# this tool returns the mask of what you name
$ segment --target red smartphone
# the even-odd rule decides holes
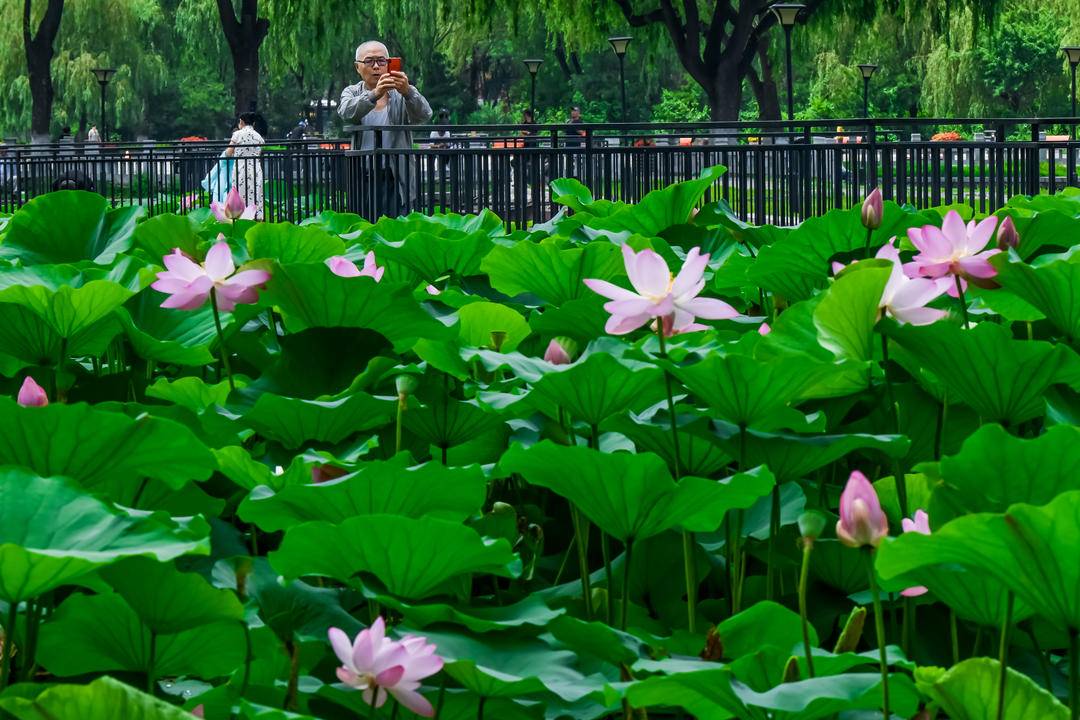
[[[400,57],[390,57],[388,63],[388,71],[393,72],[401,72],[402,68],[402,61]]]

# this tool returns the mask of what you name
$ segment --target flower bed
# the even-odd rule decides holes
[[[1080,193],[1015,199],[996,216],[972,219],[970,209],[919,210],[870,197],[862,208],[832,211],[792,229],[748,226],[702,198],[723,170],[716,168],[629,205],[596,199],[573,179],[556,182],[567,213],[511,235],[492,213],[378,220],[327,211],[299,225],[252,222],[241,202],[150,218],[89,193],[65,191],[37,198],[13,215],[0,234],[0,323],[7,398],[0,397],[0,618],[5,628],[0,683],[32,682],[0,696],[0,707],[19,718],[57,717],[77,706],[86,720],[123,717],[506,718],[575,717],[820,718],[857,710],[913,717],[924,707],[955,717],[993,717],[1004,679],[1005,717],[1064,718],[1078,688],[1060,673],[1077,660],[1076,531],[1080,508],[1076,463],[1080,275],[1071,252],[1080,232]]]

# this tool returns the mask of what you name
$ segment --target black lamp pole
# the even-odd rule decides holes
[[[806,6],[800,3],[775,3],[768,8],[775,16],[783,28],[785,36],[788,123],[794,122],[793,83],[793,76],[791,42],[792,29],[797,20],[799,14]]]
[[[106,90],[107,86],[117,71],[111,68],[96,68],[91,71],[95,75],[100,87],[100,119],[101,129],[100,134],[102,142],[106,142],[108,138],[106,122]]]
[[[1066,46],[1061,48],[1066,54],[1070,65],[1071,73],[1071,117],[1077,118],[1077,68],[1080,63],[1080,46]]]
[[[862,74],[863,80],[863,118],[869,118],[868,105],[868,95],[870,79],[878,67],[876,64],[860,64],[858,66]]]
[[[531,78],[530,105],[530,109],[535,121],[536,91],[536,79],[539,68],[544,61],[541,59],[527,59],[523,61],[529,71]]]
[[[622,122],[627,122],[628,114],[625,80],[624,62],[628,44],[632,41],[632,37],[628,36],[616,36],[608,38],[613,50],[617,56],[619,61],[620,82],[622,106]]]

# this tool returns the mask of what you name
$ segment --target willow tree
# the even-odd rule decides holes
[[[222,29],[233,60],[234,78],[233,84],[235,109],[237,114],[247,111],[257,105],[259,86],[260,58],[260,48],[269,31],[270,23],[266,17],[260,17],[259,0],[216,0]],[[295,28],[295,32],[302,33],[304,28]]]
[[[60,28],[64,7],[64,0],[48,0],[36,3],[32,0],[22,0],[22,34],[32,106],[31,113],[31,135],[37,140],[43,139],[49,134],[54,94],[51,65],[55,52],[55,41]]]

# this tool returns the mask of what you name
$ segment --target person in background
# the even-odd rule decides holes
[[[237,125],[238,129],[233,134],[225,154],[236,161],[232,171],[232,186],[236,187],[245,205],[255,205],[255,220],[264,220],[263,195],[263,175],[261,161],[262,146],[265,142],[263,136],[255,130],[256,113],[248,112],[240,115]]]
[[[586,133],[583,129],[572,129],[567,131],[566,147],[581,147]],[[580,107],[574,106],[571,109],[569,118],[566,124],[583,124]]]
[[[430,131],[429,137],[432,141],[429,146],[436,149],[445,149],[450,146],[448,141],[451,136],[449,129],[437,130]],[[435,116],[435,125],[446,125],[450,123],[450,116],[449,111],[445,108],[441,108]]]
[[[395,125],[414,125],[427,122],[433,115],[428,102],[403,72],[389,70],[389,53],[385,45],[378,41],[366,41],[358,47],[355,54],[355,67],[362,81],[346,87],[342,92],[338,107],[339,116],[343,119],[368,127]],[[411,177],[406,157],[400,154],[396,159],[374,168],[367,181],[374,184],[378,213],[393,216],[407,210],[417,193],[415,178]],[[380,132],[380,149],[408,149],[412,147],[412,133],[406,130]],[[376,132],[362,132],[358,150],[372,150],[376,148]]]
[[[100,142],[101,140],[100,134],[96,126],[97,125],[92,125],[89,130],[87,134],[87,142],[94,143]]]

